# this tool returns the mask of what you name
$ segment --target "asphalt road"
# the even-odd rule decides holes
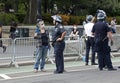
[[[44,74],[32,74],[28,76],[16,77],[12,78],[14,79],[4,80],[0,82],[2,83],[120,83],[120,72],[119,68],[117,71],[106,71],[108,70],[101,71],[96,70],[98,69],[93,69],[83,70],[78,69],[71,71],[69,69],[69,71],[62,74],[54,74],[49,71],[48,73]]]
[[[93,66],[89,64],[89,66],[85,66],[83,61],[69,62],[65,62],[65,69],[67,72],[62,73],[64,74],[54,74],[53,72],[55,68],[55,65],[51,64],[46,64],[46,68],[47,72],[43,72],[39,71],[38,73],[34,73],[33,70],[33,65],[27,66],[22,66],[19,68],[12,67],[10,68],[1,68],[0,71],[0,83],[120,83],[120,69],[117,68],[120,64],[120,58],[118,57],[112,59],[114,67],[118,69],[116,70],[118,71],[109,71],[106,69],[102,70],[104,71],[99,71],[98,68],[98,66]]]

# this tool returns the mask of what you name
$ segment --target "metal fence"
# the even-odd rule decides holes
[[[32,64],[35,60],[33,59],[35,58],[34,53],[36,49],[36,45],[37,41],[32,37],[25,37],[23,38],[17,38],[13,40],[9,38],[4,38],[0,39],[1,41],[2,39],[3,45],[4,43],[7,47],[7,49],[5,53],[3,53],[3,49],[1,46],[0,55],[0,61],[1,65],[8,65],[8,64],[12,65],[12,64],[16,66],[17,68],[18,66],[18,64],[21,63],[25,63],[32,62]],[[64,56],[66,56],[77,55],[77,56],[76,60],[81,57],[83,58],[83,54],[84,56],[83,52],[85,51],[85,46],[84,37],[82,36],[76,40],[70,40],[70,37],[68,36],[66,36],[65,39],[66,44],[64,52]],[[114,46],[113,44],[112,48],[120,48],[120,34],[115,34],[117,35],[113,35],[114,41]],[[48,52],[47,60],[50,60],[51,63],[54,64],[54,49],[52,46],[51,48]]]
[[[1,39],[4,43],[5,44],[7,45],[7,49],[5,53],[4,52],[3,54],[1,49],[0,53],[1,51],[0,58],[1,65],[8,64],[12,65],[13,63],[17,68],[18,66],[18,64],[23,62],[25,63],[30,62],[28,61],[34,62],[34,57],[35,59],[34,53],[36,49],[36,47],[37,41],[32,37],[26,37],[22,38],[17,38],[13,40],[9,38],[5,38]],[[66,37],[65,40],[66,44],[64,54],[65,56],[76,55],[81,56],[81,49],[80,51],[81,45],[81,41],[79,37],[78,38],[77,40],[69,40],[68,41],[69,37]],[[54,50],[52,46],[51,48],[48,52],[48,54],[47,59],[50,60],[51,63],[54,64]]]

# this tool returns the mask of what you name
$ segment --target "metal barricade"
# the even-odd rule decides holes
[[[33,37],[26,37],[22,38],[17,38],[13,40],[9,38],[7,39],[8,38],[0,39],[4,42],[3,43],[7,45],[7,51],[3,54],[1,50],[1,57],[0,55],[1,63],[3,62],[4,63],[8,63],[6,64],[10,63],[10,65],[15,65],[15,67],[19,67],[18,64],[19,63],[23,63],[32,62],[36,61],[34,59],[34,51],[36,50],[36,46],[37,42]],[[81,47],[82,49],[81,45],[82,47],[81,38],[80,40],[79,36],[77,40],[69,40],[69,37],[68,36],[66,37],[65,38],[66,47],[65,45],[64,55],[66,56],[67,55],[78,55],[78,57],[82,57],[82,52]],[[52,46],[51,49],[48,50],[48,52],[47,59],[50,60],[51,63],[54,64],[54,49]],[[76,61],[78,59],[77,57]]]
[[[83,54],[83,42],[81,38],[80,39],[78,35],[76,38],[76,40],[72,40],[70,36],[65,36],[65,42],[66,46],[65,44],[64,56],[77,56],[75,55],[79,56],[75,59],[75,61],[79,59],[81,57],[82,58],[83,57],[82,52]],[[48,57],[50,61],[54,64],[54,58],[53,60],[54,54],[54,49],[52,46],[48,53]]]
[[[113,34],[113,40],[114,42],[112,47],[111,45],[111,56],[114,57],[113,53],[118,52],[119,54],[120,50],[120,34]]]
[[[16,38],[14,41],[13,47],[13,51],[14,55],[13,55],[15,58],[13,62],[17,63],[20,62],[24,63],[33,62],[34,60],[34,52],[36,49],[36,40],[32,37],[25,37],[21,38]]]
[[[81,40],[78,35],[77,37],[76,35],[76,39],[74,40],[69,39],[72,38],[70,36],[66,36],[65,39],[66,47],[65,45],[64,55],[78,55],[82,57],[81,52]]]
[[[16,38],[14,41],[13,50],[14,48],[14,55],[12,55],[16,57],[15,58],[14,60],[16,61],[12,61],[16,63],[19,62],[25,63],[34,62],[35,60],[34,61],[35,55],[34,56],[36,49],[37,40],[36,40],[32,37],[25,37],[23,38]],[[48,50],[47,60],[50,60],[51,63],[54,64],[54,62],[50,55],[50,54],[52,51],[53,50]]]
[[[0,49],[1,47],[0,52],[0,61],[1,65],[5,65],[10,63],[12,59],[13,55],[13,43],[14,43],[12,39],[10,38],[1,38],[0,41],[1,41],[0,44]],[[3,54],[3,46],[6,46],[6,50]]]

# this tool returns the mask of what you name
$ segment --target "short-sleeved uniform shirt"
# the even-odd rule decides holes
[[[95,37],[102,36],[100,37],[105,38],[107,36],[107,32],[111,31],[110,30],[110,29],[106,23],[105,21],[98,21],[98,22],[94,24],[92,31],[94,34],[95,32]]]
[[[110,49],[108,45],[107,31],[108,32],[110,32],[110,29],[106,23],[107,22],[102,21],[98,21],[98,22],[94,24],[92,31],[95,35],[95,47],[95,51],[103,51],[101,52],[106,51],[110,51]],[[96,44],[96,42],[98,39],[102,40],[102,42],[98,44],[97,42]]]
[[[61,24],[57,24],[55,27],[54,31],[52,35],[52,39],[53,41],[57,38],[61,37],[62,33],[66,30],[64,28]]]

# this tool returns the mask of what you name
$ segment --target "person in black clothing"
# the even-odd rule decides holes
[[[77,40],[79,35],[79,31],[77,27],[78,26],[74,24],[73,27],[72,31],[70,35],[70,40]]]
[[[53,22],[55,25],[54,32],[52,36],[52,40],[53,42],[52,43],[54,44],[52,44],[54,48],[55,60],[56,66],[56,70],[53,72],[56,74],[63,73],[64,71],[64,59],[63,52],[65,47],[65,43],[64,38],[66,34],[66,32],[64,28],[61,23],[62,23],[62,19],[61,16],[57,15],[53,15],[55,16],[52,16],[53,20]]]
[[[3,44],[2,40],[0,40],[0,47],[4,48],[3,49],[3,54],[6,50],[6,46],[4,45]],[[0,38],[2,38],[2,23],[0,23]]]
[[[10,38],[15,39],[16,35],[16,33],[17,23],[14,21],[12,21],[10,28]]]
[[[97,52],[98,56],[98,58],[99,70],[102,71],[104,67],[104,65],[106,65],[108,70],[110,71],[113,70],[118,70],[114,68],[113,68],[110,56],[111,49],[109,45],[108,46],[109,39],[111,43],[112,46],[113,44],[112,34],[110,30],[110,29],[104,20],[105,20],[105,17],[103,13],[101,11],[99,14],[98,12],[97,19],[98,20],[94,25],[92,31],[92,32],[95,37],[95,51]]]

